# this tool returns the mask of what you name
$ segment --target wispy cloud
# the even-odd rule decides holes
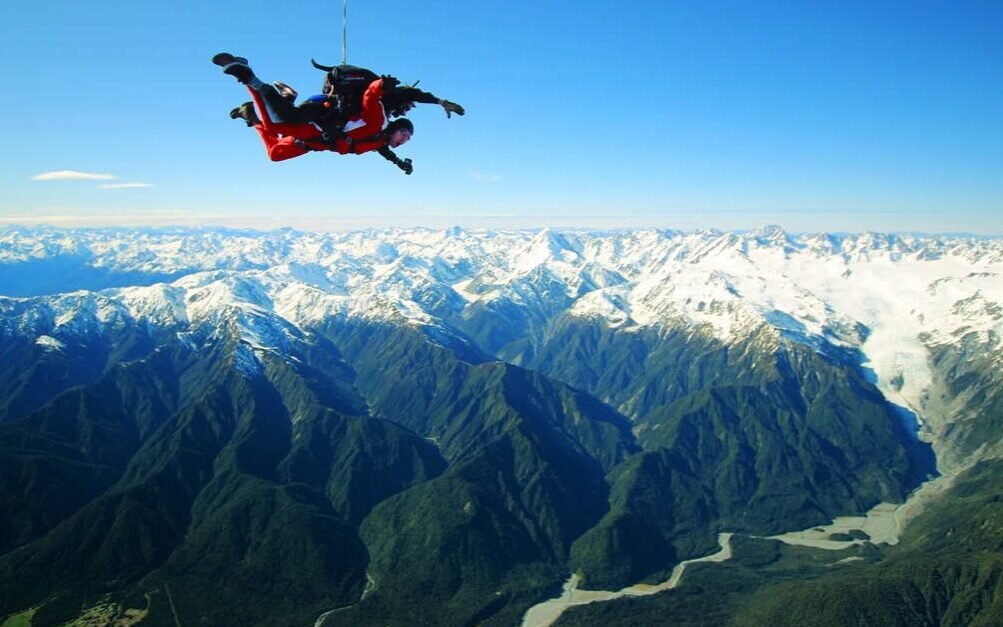
[[[61,170],[57,171],[45,172],[31,177],[31,180],[44,181],[62,181],[85,180],[111,180],[117,178],[113,175],[104,173],[92,173],[69,170]]]
[[[103,184],[98,186],[99,189],[123,189],[146,188],[154,187],[154,184],[138,182],[132,183]]]
[[[477,181],[487,183],[496,182],[501,180],[501,176],[496,174],[488,174],[480,172],[472,169],[469,173],[472,178]]]
[[[223,224],[223,220],[214,214],[198,215],[186,210],[164,209],[156,210],[128,209],[114,213],[107,213],[89,208],[69,206],[48,206],[35,208],[30,214],[12,215],[0,215],[0,226],[8,224],[21,225],[47,224],[51,225],[71,227],[161,226]],[[277,228],[285,224],[278,224],[270,228]]]

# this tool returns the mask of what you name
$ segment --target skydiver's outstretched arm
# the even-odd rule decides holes
[[[413,171],[413,166],[410,158],[402,160],[397,157],[397,156],[389,147],[385,146],[376,151],[382,156],[405,172],[405,174],[410,175]]]
[[[393,102],[402,104],[411,103],[437,104],[443,107],[449,118],[453,112],[461,116],[465,114],[464,108],[457,104],[447,100],[439,98],[429,92],[413,87],[401,87],[397,86],[390,92],[389,97],[393,99]],[[403,109],[405,113],[410,107],[406,106]]]

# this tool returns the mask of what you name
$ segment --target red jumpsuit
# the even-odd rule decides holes
[[[370,84],[363,95],[360,115],[345,124],[346,133],[353,141],[349,142],[342,138],[337,139],[334,146],[321,142],[322,131],[312,123],[291,123],[273,122],[270,118],[265,102],[258,92],[248,87],[261,121],[255,127],[262,139],[269,157],[273,161],[280,161],[300,156],[312,150],[328,150],[344,154],[360,154],[379,149],[387,145],[387,139],[381,135],[375,138],[387,125],[387,119],[381,99],[383,95],[383,79],[377,79]]]

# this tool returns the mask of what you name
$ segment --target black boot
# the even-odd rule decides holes
[[[256,126],[260,121],[251,102],[246,102],[241,105],[231,110],[230,115],[231,119],[243,119],[248,127]]]
[[[235,77],[239,83],[246,84],[255,78],[254,73],[248,65],[239,62],[235,62],[224,66],[223,71],[224,73]]]
[[[241,63],[248,66],[248,60],[242,57],[238,57],[226,52],[221,52],[212,57],[212,62],[217,65],[224,67],[232,63]]]

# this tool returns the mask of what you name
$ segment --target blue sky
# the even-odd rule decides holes
[[[38,221],[62,224],[218,223],[244,226],[322,228],[398,225],[533,226],[648,226],[741,229],[774,222],[794,231],[901,231],[1003,233],[1003,2],[687,2],[499,1],[348,2],[348,61],[392,74],[466,106],[469,115],[447,119],[439,107],[424,105],[414,111],[415,139],[397,152],[414,160],[415,174],[407,177],[376,155],[313,154],[277,164],[268,161],[256,135],[226,114],[246,98],[243,89],[208,60],[221,49],[249,57],[258,75],[314,94],[322,77],[308,59],[337,64],[341,57],[341,0],[306,2],[4,0],[0,5],[0,57],[8,89],[0,103],[6,122],[0,156],[0,223]],[[65,170],[114,176],[106,180],[32,180],[36,175]]]

